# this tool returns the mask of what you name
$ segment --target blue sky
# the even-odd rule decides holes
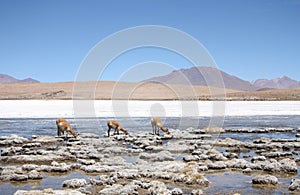
[[[106,37],[123,29],[141,25],[163,25],[178,29],[189,34],[198,40],[210,53],[221,70],[249,81],[261,78],[269,79],[285,75],[300,81],[300,0],[252,0],[244,1],[227,0],[229,1],[217,0],[206,1],[198,0],[177,1],[157,0],[146,1],[132,0],[122,1],[110,0],[41,0],[0,0],[0,73],[5,73],[20,79],[31,77],[44,82],[70,81],[75,80],[80,64],[91,48]],[[152,48],[129,51],[113,61],[100,78],[104,80],[118,80],[124,72],[137,64],[152,61],[169,64],[176,68],[185,68],[193,65],[186,60],[171,52]]]

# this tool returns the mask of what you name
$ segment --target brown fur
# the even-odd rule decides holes
[[[58,118],[56,121],[57,129],[57,135],[60,136],[62,135],[60,134],[64,134],[65,131],[66,133],[66,139],[68,136],[68,132],[72,134],[75,138],[78,136],[74,131],[71,126],[66,120],[62,118]]]
[[[114,129],[114,135],[115,135],[117,131],[118,136],[119,134],[119,130],[120,130],[126,134],[127,136],[128,132],[128,131],[123,128],[118,122],[113,120],[109,120],[108,122],[107,120],[108,132],[108,138],[110,135],[110,130],[113,129]]]
[[[161,118],[153,118],[151,119],[152,131],[153,129],[153,134],[155,134],[159,135],[159,129],[160,129],[164,132],[168,134],[170,134],[169,130],[163,127],[162,123],[160,119]]]

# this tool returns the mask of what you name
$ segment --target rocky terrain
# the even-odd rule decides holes
[[[29,139],[15,135],[0,137],[1,154],[0,159],[0,180],[2,184],[9,183],[22,183],[45,180],[52,175],[57,175],[78,172],[85,176],[69,178],[52,187],[38,190],[17,190],[15,194],[101,194],[205,194],[207,187],[220,184],[212,182],[209,178],[210,174],[217,172],[223,173],[233,171],[250,176],[248,182],[254,186],[258,185],[261,188],[283,189],[283,191],[300,192],[300,179],[297,180],[300,144],[298,129],[286,128],[244,129],[213,129],[215,130],[189,128],[183,131],[176,129],[171,129],[169,135],[153,135],[147,132],[136,132],[125,135],[121,134],[109,137],[86,133],[81,134],[78,138],[70,138],[66,140],[61,137],[40,136],[34,135]],[[294,138],[287,139],[271,138],[262,138],[251,141],[241,141],[229,138],[219,139],[219,135],[225,132],[233,132],[238,134],[261,133],[274,133],[285,132],[294,133]],[[284,178],[290,178],[290,184],[282,183]],[[249,155],[240,155],[244,153]]]

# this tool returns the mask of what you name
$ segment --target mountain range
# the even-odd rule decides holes
[[[214,83],[212,79],[222,77],[224,82],[224,87],[228,89],[232,89],[245,91],[249,91],[271,89],[285,89],[300,88],[300,82],[292,79],[286,76],[269,80],[267,79],[259,79],[252,82],[246,81],[217,69],[212,67],[196,66],[198,67],[194,67],[186,69],[175,70],[170,73],[169,74],[144,80],[144,82],[148,82],[168,84],[187,84],[194,85],[207,86],[206,80],[209,80],[209,84],[214,87],[220,87],[219,82]]]
[[[278,89],[291,89],[300,88],[300,82],[292,79],[286,76],[281,77],[273,79],[260,79],[250,82],[224,72],[218,69],[211,67],[200,66],[191,67],[191,68],[175,70],[170,73],[166,75],[151,78],[143,81],[144,82],[158,83],[167,84],[178,84],[182,85],[187,84],[189,85],[208,86],[208,84],[213,87],[222,87],[221,82],[216,78],[222,78],[224,83],[224,88],[245,91],[253,91],[257,90]],[[0,74],[0,84],[11,83],[39,83],[39,81],[31,78],[27,78],[22,80],[17,79],[11,76],[4,74]]]
[[[38,83],[40,82],[36,80],[31,78],[28,78],[21,80],[15,78],[6,74],[0,74],[0,84],[11,83]]]
[[[269,80],[267,79],[259,79],[252,82],[252,85],[259,89],[271,88],[278,89],[285,89],[300,88],[300,82],[292,79],[286,76],[282,76],[284,77],[281,77]]]

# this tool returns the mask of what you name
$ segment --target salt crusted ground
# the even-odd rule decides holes
[[[43,180],[50,173],[70,173],[76,171],[88,175],[89,179],[81,178],[74,178],[63,181],[60,185],[61,190],[43,189],[39,191],[34,190],[30,191],[19,190],[14,194],[69,194],[195,194],[202,194],[204,187],[214,184],[206,177],[213,171],[224,171],[233,170],[245,174],[253,175],[249,181],[254,185],[259,185],[263,188],[270,186],[279,187],[291,191],[300,191],[300,181],[296,179],[291,180],[291,185],[280,185],[281,178],[276,175],[284,174],[293,177],[297,176],[298,168],[297,164],[300,146],[300,142],[297,138],[297,129],[264,129],[260,131],[276,133],[284,131],[295,132],[295,137],[288,139],[279,139],[263,138],[248,142],[244,142],[228,138],[224,139],[215,139],[219,133],[229,131],[243,134],[247,130],[231,129],[224,129],[217,132],[207,132],[206,130],[190,128],[184,131],[171,129],[171,134],[158,136],[143,132],[137,132],[126,135],[118,135],[100,138],[93,134],[81,134],[78,139],[71,138],[67,140],[46,136],[34,136],[30,140],[16,135],[0,137],[1,155],[0,179],[2,183],[13,182],[28,182],[34,180]],[[243,151],[253,151],[252,155],[245,159],[237,155]],[[224,149],[221,153],[220,148]]]

